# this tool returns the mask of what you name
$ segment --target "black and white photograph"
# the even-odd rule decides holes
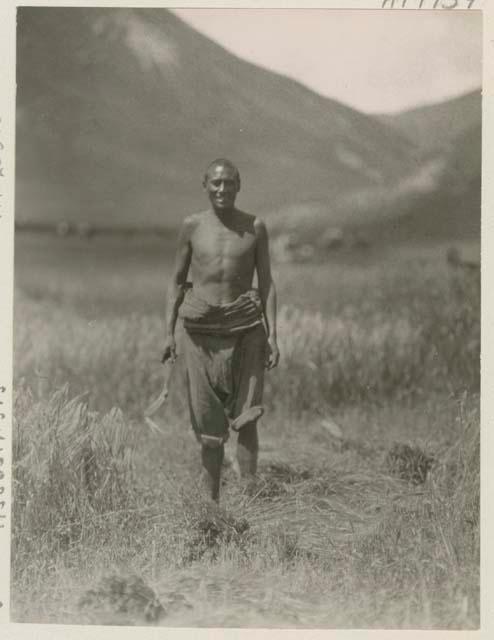
[[[15,182],[10,540],[10,619],[12,623],[183,628],[313,630],[479,630],[481,622],[480,414],[483,13],[475,2],[400,2],[369,9],[271,7],[17,6],[15,35]],[[0,378],[0,412],[6,387]]]

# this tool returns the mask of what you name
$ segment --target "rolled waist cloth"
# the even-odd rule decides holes
[[[262,304],[257,289],[251,289],[242,294],[233,302],[216,305],[197,297],[194,293],[193,288],[186,288],[184,299],[179,310],[179,316],[183,321],[183,326],[189,333],[203,333],[213,335],[230,335],[250,329],[262,324]]]

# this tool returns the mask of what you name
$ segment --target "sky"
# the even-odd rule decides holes
[[[368,113],[394,112],[420,105],[440,101],[463,93],[481,86],[482,19],[480,11],[351,11],[319,9],[174,9],[175,13],[185,21],[241,58],[296,79],[317,92]]]

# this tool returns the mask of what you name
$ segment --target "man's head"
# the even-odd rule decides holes
[[[203,183],[204,188],[207,193],[214,210],[218,212],[227,212],[233,208],[237,194],[240,189],[240,175],[237,167],[230,161],[226,159],[216,159],[208,167],[204,176]]]

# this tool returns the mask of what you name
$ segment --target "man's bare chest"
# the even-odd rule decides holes
[[[225,228],[220,228],[205,225],[201,228],[197,229],[192,238],[192,249],[194,258],[201,262],[222,259],[240,260],[254,254],[256,241],[255,235],[246,231],[239,232]]]

